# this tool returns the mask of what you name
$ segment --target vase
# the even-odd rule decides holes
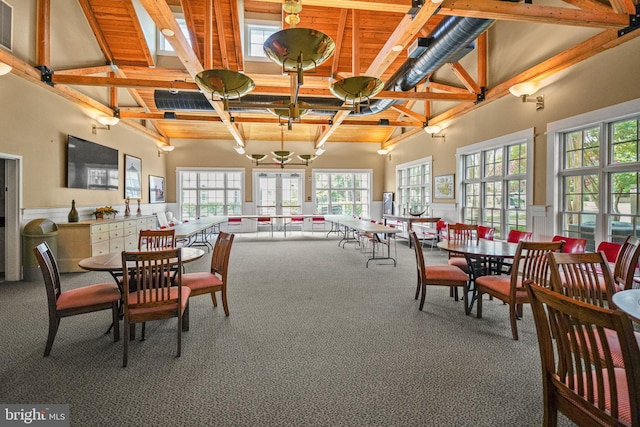
[[[75,200],[72,200],[72,206],[70,211],[68,214],[68,221],[69,223],[78,222],[79,220],[79,215],[75,205]]]
[[[102,213],[97,213],[95,214],[96,220],[100,219],[104,219],[104,214]]]

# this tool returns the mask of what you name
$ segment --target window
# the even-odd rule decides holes
[[[158,32],[158,41],[159,39],[158,47],[159,51],[164,54],[175,54],[174,48],[171,44],[159,30]],[[192,46],[192,42],[191,37],[189,33],[185,18],[182,16],[176,16],[176,20],[179,26],[189,45]]]
[[[178,177],[180,200],[180,208],[182,219],[193,219],[201,217],[220,215],[238,215],[242,213],[242,197],[244,190],[243,179],[245,170],[226,170],[209,169],[205,170],[178,170]]]
[[[462,148],[457,153],[460,160],[461,188],[460,202],[462,207],[462,222],[480,224],[495,228],[495,237],[505,239],[510,229],[524,230],[528,229],[527,218],[527,188],[530,183],[526,176],[531,172],[527,159],[532,149],[533,131],[529,130]]]
[[[587,239],[587,250],[595,250],[597,243],[603,240],[622,242],[627,235],[637,235],[640,224],[639,204],[640,163],[639,159],[640,141],[639,131],[640,125],[640,115],[627,119],[606,121],[576,129],[559,133],[560,151],[560,166],[557,179],[560,191],[559,216],[559,234]]]
[[[315,212],[321,214],[352,215],[360,217],[370,217],[371,190],[372,184],[372,175],[371,171],[314,171],[313,176],[315,203]]]
[[[432,172],[431,167],[433,158],[429,157],[405,164],[396,166],[397,182],[397,191],[396,202],[398,211],[396,214],[404,215],[413,212],[421,212],[431,204],[432,198]]]
[[[280,30],[279,25],[257,24],[247,24],[247,35],[245,43],[245,55],[249,58],[254,60],[259,59],[267,60],[263,47],[264,43],[271,35]]]

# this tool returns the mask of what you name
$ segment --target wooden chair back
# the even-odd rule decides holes
[[[565,245],[562,252],[569,253],[584,253],[587,241],[586,239],[568,237],[559,235],[555,235],[552,239],[552,241],[565,241]]]
[[[551,287],[555,291],[584,302],[602,307],[608,307],[614,292],[613,277],[606,259],[600,251],[593,253],[552,253],[548,254],[551,273]]]
[[[171,248],[175,247],[175,229],[161,229],[159,230],[142,230],[139,232],[138,247],[139,250],[152,250],[164,248]]]
[[[628,236],[623,243],[616,259],[613,275],[614,283],[618,289],[615,290],[632,289],[635,272],[637,268],[640,255],[640,239],[630,236]]]
[[[174,286],[181,287],[182,263],[181,252],[179,248],[140,252],[122,252],[123,274],[123,291],[125,316],[128,310],[146,307],[157,307],[161,305],[172,306],[180,302],[180,292],[172,299],[170,289]]]
[[[479,225],[478,226],[478,238],[489,240],[494,240],[495,227],[490,227]]]
[[[559,251],[561,251],[564,245],[564,241],[552,242],[540,242],[520,241],[516,250],[516,254],[511,271],[511,293],[515,302],[516,292],[522,290],[526,284],[531,282],[547,286],[550,286],[550,271],[547,254]]]
[[[507,242],[514,243],[518,243],[521,241],[530,241],[532,237],[532,232],[523,231],[521,230],[513,229],[509,231],[507,238]]]
[[[36,246],[33,250],[41,270],[43,277],[46,289],[49,312],[55,314],[56,310],[56,302],[61,293],[61,284],[60,275],[56,260],[47,242],[42,242]]]
[[[211,273],[219,275],[224,283],[226,283],[227,273],[231,249],[235,235],[231,233],[219,232],[213,251],[211,262]]]
[[[621,425],[640,426],[640,351],[634,337],[631,322],[622,312],[592,305],[561,294],[535,284],[529,284],[527,290],[529,294],[536,326],[543,371],[544,415],[543,425],[556,425],[558,409],[578,425]],[[602,342],[607,348],[606,330],[614,331],[619,341],[626,369],[615,368],[610,353],[604,351],[604,361],[598,351]]]
[[[447,224],[447,238],[450,242],[463,243],[467,243],[478,240],[478,225],[457,223],[455,224]]]

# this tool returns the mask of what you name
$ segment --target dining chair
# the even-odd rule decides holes
[[[596,252],[603,252],[606,258],[609,263],[615,263],[619,252],[622,247],[622,243],[617,243],[605,241],[601,241],[597,247]]]
[[[236,216],[229,216],[227,219],[227,231],[229,232],[236,231],[240,231],[242,227],[242,217]]]
[[[584,253],[587,241],[586,239],[568,237],[560,235],[555,235],[552,239],[553,242],[558,241],[565,241],[565,245],[563,249],[563,253]]]
[[[110,309],[112,313],[112,321],[114,332],[114,342],[119,341],[119,305],[121,298],[120,290],[115,282],[94,284],[70,290],[62,291],[60,274],[56,259],[46,241],[37,245],[33,250],[41,270],[46,288],[49,317],[49,327],[47,340],[43,357],[49,356],[62,318],[87,313]]]
[[[156,216],[158,222],[158,226],[161,228],[167,228],[171,226],[164,212],[158,212],[157,211]]]
[[[421,227],[420,239],[423,244],[427,241],[431,241],[431,249],[436,248],[438,242],[442,240],[446,240],[447,224],[444,220],[438,220],[435,225],[435,228],[425,228]]]
[[[311,219],[311,222],[312,232],[319,228],[324,232],[325,230],[325,217],[322,215],[313,215]]]
[[[295,229],[299,230],[302,234],[304,227],[304,217],[302,216],[291,216],[290,220],[288,224],[288,225],[292,231]]]
[[[456,223],[447,225],[447,240],[451,243],[456,243],[465,244],[478,241],[478,236],[477,225],[471,224]],[[460,268],[464,273],[469,274],[470,270],[467,258],[462,254],[453,252],[449,252],[448,264]],[[457,302],[458,300],[458,287],[451,287],[451,294]]]
[[[217,307],[216,292],[221,292],[223,305],[225,316],[229,316],[229,311],[227,299],[227,289],[228,267],[231,249],[235,235],[230,233],[220,232],[215,243],[211,260],[210,271],[206,272],[200,272],[186,273],[182,275],[182,284],[191,290],[191,297],[204,294],[210,294],[214,307]]]
[[[138,250],[152,250],[162,248],[172,248],[176,246],[175,235],[175,229],[162,229],[158,230],[140,230],[138,238]]]
[[[483,294],[492,296],[509,305],[509,316],[513,340],[518,340],[518,334],[516,321],[522,317],[523,304],[528,303],[529,299],[525,288],[526,284],[532,282],[548,286],[550,281],[550,272],[547,254],[551,252],[561,251],[564,245],[564,241],[552,242],[536,242],[520,241],[518,246],[510,274],[490,275],[482,276],[475,278],[475,284],[477,291],[477,317],[482,318]]]
[[[478,239],[494,240],[495,227],[490,227],[479,225],[478,226]]]
[[[176,317],[178,321],[177,342],[177,356],[181,357],[182,331],[188,331],[189,327],[188,301],[191,290],[182,284],[182,260],[180,247],[158,251],[132,252],[123,251],[121,255],[123,268],[124,345],[123,350],[123,367],[127,367],[128,359],[129,340],[135,335],[135,324]],[[144,341],[144,329],[142,338]]]
[[[416,259],[418,281],[415,298],[416,300],[421,292],[419,310],[422,310],[424,305],[427,286],[446,286],[452,288],[462,287],[465,298],[468,294],[469,276],[457,267],[449,265],[435,265],[425,266],[423,251],[416,233],[413,230],[410,234]],[[467,305],[465,303],[465,313],[468,314]]]
[[[179,225],[182,224],[182,221],[180,221],[174,216],[173,212],[169,211],[166,211],[165,215],[168,222],[171,226]]]
[[[521,241],[530,241],[532,237],[532,232],[523,231],[521,230],[514,229],[510,230],[507,236],[507,242],[514,243],[518,243]]]
[[[580,253],[576,254],[558,253],[549,254],[549,264],[551,272],[551,289],[577,300],[600,307],[611,308],[615,306],[612,302],[612,296],[616,292],[612,274],[605,256],[601,251],[593,253]],[[605,330],[606,346],[602,345],[598,336],[594,340],[598,347],[598,353],[604,361],[606,352],[611,354],[611,358],[615,366],[623,368],[625,367],[620,344],[615,333],[610,330]],[[634,331],[634,337],[640,346],[640,333]],[[580,343],[584,342],[589,343],[586,337]]]
[[[635,274],[638,267],[638,261],[640,257],[640,239],[632,236],[628,236],[623,243],[616,258],[613,273],[614,284],[616,287],[616,291],[629,289],[633,289]]]
[[[533,283],[528,283],[527,288],[537,332],[543,377],[544,426],[557,426],[558,410],[576,424],[584,426],[601,425],[640,426],[640,351],[634,336],[630,319],[620,311],[596,306],[580,301]],[[606,330],[612,331],[621,344],[622,356],[627,369],[616,368],[610,354],[606,352],[604,359],[596,352]]]
[[[268,226],[270,229],[271,236],[273,237],[273,223],[271,217],[267,216],[261,216],[257,218],[257,230],[259,231],[260,227],[263,226]]]

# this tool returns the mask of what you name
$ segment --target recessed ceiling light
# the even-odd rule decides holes
[[[396,45],[392,47],[392,51],[397,52],[398,52],[403,50],[403,46],[401,45]]]
[[[168,37],[172,37],[176,34],[172,30],[167,28],[163,28],[162,30],[161,28],[161,32],[164,36]]]

